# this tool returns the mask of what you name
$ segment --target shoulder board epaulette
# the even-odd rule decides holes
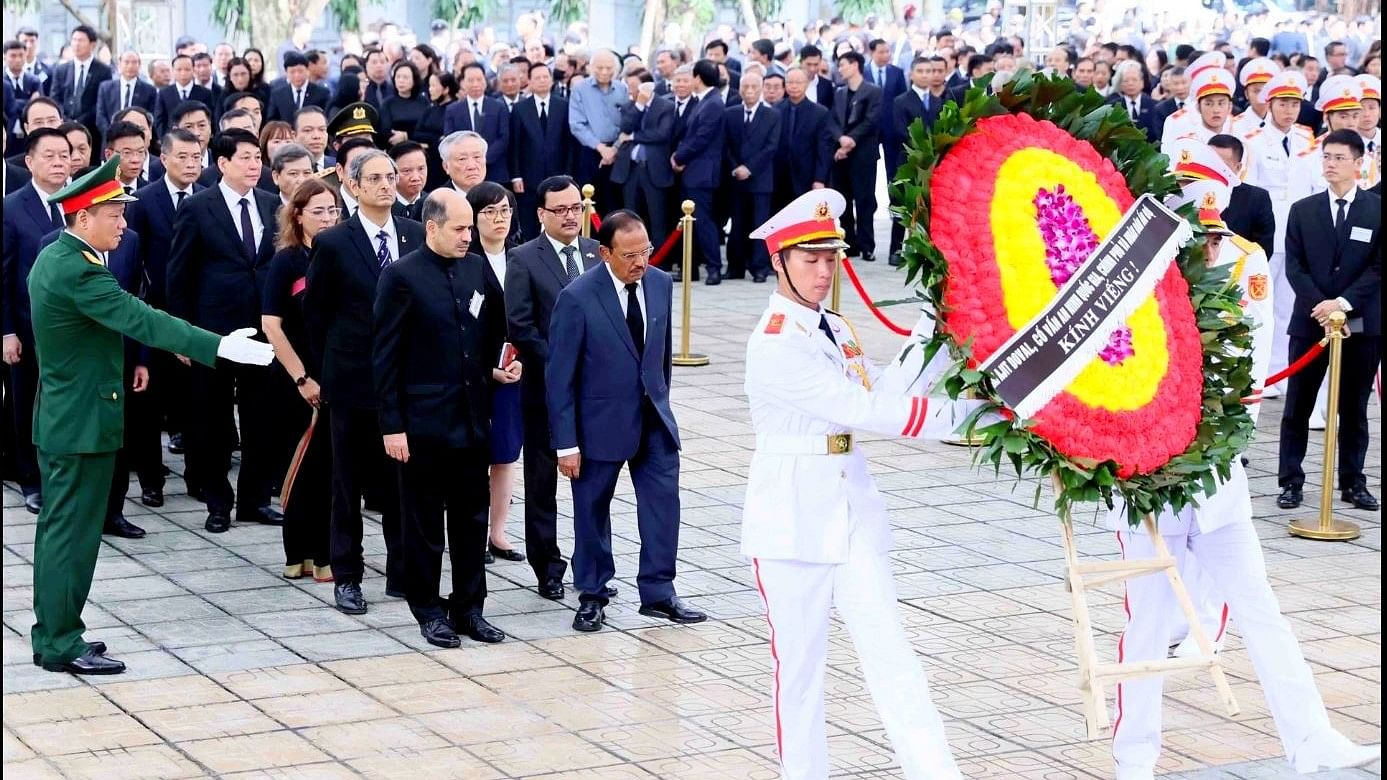
[[[1231,237],[1234,244],[1245,253],[1250,254],[1262,251],[1261,246],[1250,240],[1236,234]]]
[[[769,318],[763,332],[767,334],[776,335],[782,332],[786,316],[784,313],[774,313]]]
[[[1243,136],[1247,140],[1251,140],[1261,134],[1264,128],[1258,128]]]
[[[331,166],[326,166],[316,174],[319,179],[323,179],[327,178],[335,173],[335,168]]]
[[[1181,117],[1187,113],[1188,109],[1182,107],[1176,111],[1171,114],[1167,119]]]
[[[85,250],[81,250],[81,253],[85,260],[95,265],[102,266],[106,265],[99,257],[92,253]]]
[[[1307,135],[1313,137],[1314,135],[1314,131],[1310,126],[1302,124],[1295,124],[1292,129],[1302,132]]]

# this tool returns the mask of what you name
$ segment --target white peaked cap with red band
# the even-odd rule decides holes
[[[825,188],[806,192],[787,205],[750,234],[749,238],[765,240],[769,253],[774,254],[790,247],[796,247],[809,250],[846,249],[848,245],[843,239],[843,232],[837,220],[845,210],[846,202],[842,194],[833,189]]]

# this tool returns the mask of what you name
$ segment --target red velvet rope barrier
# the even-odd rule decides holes
[[[871,300],[849,259],[845,257],[842,260],[842,265],[856,291],[862,299],[869,310],[881,324],[896,334],[907,336],[911,334],[911,329],[902,327],[892,322]]]
[[[1323,353],[1327,345],[1327,340],[1322,340],[1313,346],[1303,355],[1285,369],[1267,378],[1263,387],[1269,387],[1276,384],[1301,371]],[[1260,390],[1253,396],[1242,399],[1243,404],[1248,405],[1262,402]]]
[[[600,230],[601,226],[601,220],[595,210],[590,213],[590,220],[593,232]]]
[[[654,266],[660,266],[665,258],[671,251],[682,235],[682,225],[671,232],[665,241],[654,254],[649,262]]]

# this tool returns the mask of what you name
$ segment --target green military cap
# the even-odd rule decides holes
[[[120,159],[119,154],[114,154],[104,164],[77,179],[47,199],[48,204],[59,204],[65,217],[83,209],[105,203],[123,203],[132,202],[137,199],[127,194],[117,175]]]
[[[378,113],[374,106],[366,102],[357,102],[345,106],[332,117],[328,125],[328,131],[335,139],[340,139],[354,135],[368,134],[372,135],[376,134],[376,127],[378,120]]]

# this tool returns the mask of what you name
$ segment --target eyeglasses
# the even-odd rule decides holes
[[[480,211],[479,215],[495,221],[500,221],[511,218],[514,209],[508,207],[490,208],[485,208]]]
[[[651,244],[643,249],[634,252],[617,255],[621,260],[628,263],[632,263],[649,259],[654,254],[654,248]]]
[[[337,207],[317,207],[310,209],[303,210],[305,215],[317,218],[328,217],[336,217],[340,214],[341,209]]]
[[[582,204],[574,204],[569,206],[562,206],[555,208],[541,207],[543,210],[560,217],[565,216],[579,216],[585,208]]]
[[[394,173],[389,174],[373,174],[361,177],[360,182],[370,186],[378,186],[385,183],[393,185],[398,181],[398,175]]]

